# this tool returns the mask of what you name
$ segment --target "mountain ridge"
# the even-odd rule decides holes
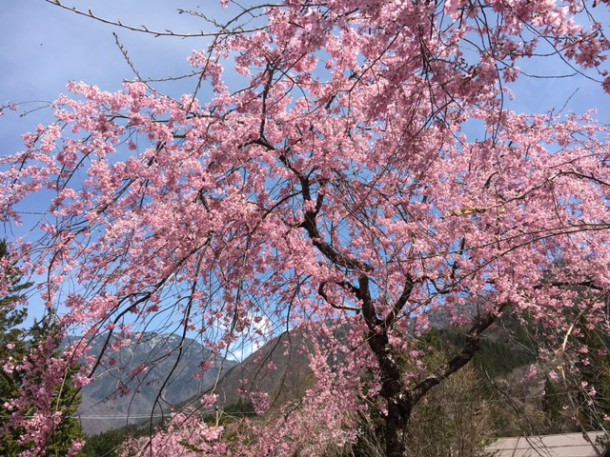
[[[123,344],[119,350],[112,349],[112,343],[119,341],[112,335],[107,345],[108,333],[95,336],[89,343],[90,350],[88,354],[97,358],[104,352],[91,383],[83,387],[81,402],[77,412],[84,430],[89,435],[94,435],[110,430],[140,423],[146,420],[157,419],[172,412],[175,406],[206,391],[215,382],[219,375],[234,366],[238,362],[214,357],[211,352],[194,339],[181,337],[174,334],[160,334],[153,332],[145,332],[137,339],[127,344]],[[72,336],[63,344],[72,344],[80,339]],[[204,364],[206,369],[202,370]]]

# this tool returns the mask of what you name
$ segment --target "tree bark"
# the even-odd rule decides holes
[[[411,397],[408,391],[403,385],[401,377],[401,371],[391,353],[386,327],[379,328],[370,330],[368,341],[371,349],[377,358],[381,373],[382,382],[381,395],[387,402],[387,414],[385,418],[385,444],[387,457],[404,457],[406,449],[404,435],[413,408]]]
[[[411,412],[410,409],[406,411],[396,404],[392,402],[388,402],[388,413],[385,420],[386,426],[385,435],[386,453],[387,457],[405,457],[406,448],[405,444],[404,433],[407,427]]]

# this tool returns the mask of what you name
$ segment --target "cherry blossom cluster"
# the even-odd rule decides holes
[[[113,93],[82,83],[72,83],[55,105],[55,122],[24,136],[25,150],[0,159],[0,213],[6,221],[19,222],[19,206],[34,194],[49,200],[37,244],[17,246],[23,264],[48,279],[39,289],[48,307],[65,309],[62,326],[85,331],[84,343],[101,331],[127,338],[162,315],[185,335],[194,334],[221,357],[240,339],[256,333],[256,316],[265,316],[277,329],[303,329],[338,325],[335,331],[318,330],[332,346],[310,345],[310,363],[316,382],[298,406],[287,407],[275,418],[266,393],[254,393],[253,400],[261,419],[248,421],[241,444],[229,444],[231,433],[203,422],[194,414],[178,414],[149,441],[134,440],[130,445],[149,455],[290,455],[321,455],[328,446],[353,443],[358,433],[358,414],[366,416],[373,406],[385,414],[388,452],[402,452],[402,434],[413,407],[428,391],[471,359],[484,332],[507,313],[554,331],[554,344],[568,339],[585,364],[587,354],[572,337],[575,319],[608,331],[607,297],[610,284],[610,235],[608,131],[591,113],[524,115],[510,111],[505,102],[511,83],[519,78],[519,61],[551,53],[610,88],[605,65],[609,43],[583,1],[487,0],[483,1],[290,0],[250,10],[264,15],[264,25],[249,33],[221,31],[209,49],[193,52],[189,60],[213,95],[205,101],[192,94],[173,100],[139,81]],[[440,374],[427,372],[416,342],[430,329],[435,314],[467,330],[468,343]],[[52,358],[43,364],[45,383],[24,386],[24,392],[36,392],[37,408],[45,419],[25,417],[23,404],[15,404],[15,420],[32,432],[26,437],[40,447],[54,422],[50,396],[66,363]],[[221,62],[228,62],[247,81],[240,90],[230,91]],[[73,360],[87,354],[84,346]]]

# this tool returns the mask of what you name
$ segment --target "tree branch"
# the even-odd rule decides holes
[[[449,360],[444,370],[441,374],[430,376],[425,379],[418,384],[411,390],[412,394],[413,402],[416,403],[434,387],[466,365],[474,356],[480,348],[480,344],[481,336],[490,326],[496,322],[502,311],[508,307],[509,303],[502,303],[498,309],[497,313],[488,313],[485,317],[480,317],[477,321],[470,329],[467,335],[467,340],[461,351]]]

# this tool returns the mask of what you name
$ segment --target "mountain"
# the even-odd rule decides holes
[[[154,333],[144,333],[136,340],[123,345],[119,350],[104,349],[105,344],[109,349],[117,340],[112,336],[106,345],[107,334],[95,337],[90,343],[90,355],[97,357],[104,351],[102,362],[95,372],[93,382],[83,388],[81,404],[78,411],[85,432],[90,436],[109,430],[152,420],[156,421],[163,415],[169,414],[174,406],[196,396],[213,385],[219,375],[231,369],[237,362],[214,358],[210,351],[195,340],[174,335],[162,335]],[[202,374],[201,366],[206,364],[206,372]]]
[[[187,404],[197,404],[201,394],[216,386],[215,392],[219,395],[218,407],[223,408],[231,407],[248,400],[247,392],[263,392],[268,393],[273,406],[280,405],[286,401],[301,398],[314,381],[305,352],[307,339],[301,330],[284,333],[268,342],[240,363],[214,358],[210,352],[195,340],[187,338],[182,341],[178,335],[170,334],[145,333],[119,350],[106,350],[102,362],[94,374],[94,381],[83,389],[81,404],[78,411],[85,432],[90,435],[130,425],[158,421],[162,416],[171,413],[173,406],[181,407]],[[520,350],[506,345],[504,335],[500,337],[485,340],[483,353],[478,357],[488,371],[495,375],[509,372],[515,367],[526,363]],[[453,345],[462,343],[460,335],[447,331],[447,317],[439,314],[434,321],[439,337]],[[90,343],[90,354],[97,358],[104,350],[104,346],[112,347],[118,341],[113,336],[107,344],[107,334],[96,336]],[[205,374],[200,373],[202,364],[207,368]],[[176,365],[180,346],[183,351]],[[138,371],[143,366],[150,367],[145,371]],[[497,339],[502,343],[494,344]]]
[[[293,331],[284,333],[268,342],[244,360],[227,371],[225,375],[220,378],[215,391],[219,395],[218,406],[222,408],[233,405],[243,400],[241,392],[246,391],[246,401],[248,392],[263,392],[269,394],[272,406],[281,404],[288,400],[301,398],[305,392],[313,383],[313,376],[309,366],[309,361],[304,350],[308,344],[303,331]]]
[[[240,363],[216,359],[196,341],[187,339],[182,342],[182,358],[163,389],[153,415],[168,414],[172,405],[180,408],[189,404],[198,405],[200,396],[214,387],[219,397],[218,406],[230,416],[252,413],[252,405],[248,403],[248,393],[268,393],[273,410],[287,401],[300,399],[315,382],[306,353],[311,340],[300,329],[284,333],[268,342]],[[573,420],[562,412],[567,392],[551,392],[552,388],[559,389],[559,385],[553,386],[543,377],[549,367],[535,365],[539,344],[521,324],[507,316],[487,333],[472,364],[477,385],[475,397],[464,400],[467,404],[482,403],[493,405],[494,426],[497,433],[503,436],[522,433],[546,433],[553,430],[570,431],[573,427]],[[159,335],[151,333],[111,354],[115,362],[113,367],[107,360],[96,375],[96,380],[84,389],[80,411],[85,429],[89,435],[131,424],[149,422],[158,393],[174,367],[181,339],[175,335]],[[432,363],[459,351],[466,341],[466,329],[443,325],[440,317],[439,324],[420,342],[422,351],[430,355],[423,362]],[[153,366],[148,371],[135,375],[131,372],[143,363]],[[103,344],[103,337],[93,341],[94,353],[100,354]],[[211,368],[204,376],[196,380],[202,362]],[[553,399],[562,404],[553,406],[558,412],[550,411],[549,401]],[[542,378],[529,377],[536,369],[542,373]],[[346,329],[336,328],[334,332],[342,332]]]
[[[300,399],[314,382],[305,350],[310,343],[302,330],[293,330],[271,340],[253,353],[241,363],[234,366],[222,376],[216,386],[216,392],[219,396],[218,407],[223,408],[234,405],[241,401],[246,400],[249,392],[263,392],[268,394],[273,405],[280,405],[286,401]],[[535,351],[523,335],[514,336],[518,330],[503,325],[491,329],[481,343],[481,350],[475,357],[473,361],[479,371],[495,377],[507,375],[517,368],[527,366],[535,361]],[[422,342],[422,348],[425,352],[440,351],[452,354],[466,343],[466,330],[449,327],[442,316],[435,316],[435,327]],[[346,329],[339,327],[333,330],[337,333],[343,333]],[[510,327],[517,326],[511,322]]]

